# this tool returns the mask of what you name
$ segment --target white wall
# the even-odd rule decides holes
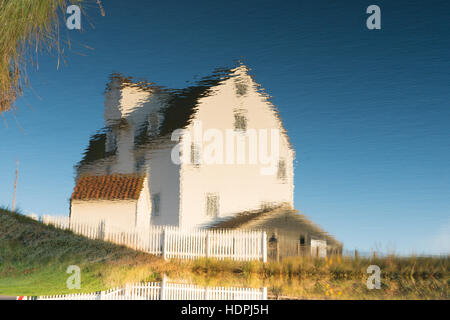
[[[149,167],[147,175],[148,175],[148,182],[150,195],[160,193],[160,216],[151,215],[152,224],[157,225],[179,225],[180,191],[180,167],[171,161],[171,151],[174,144],[170,144],[162,149],[151,150],[147,155],[149,159],[146,163]]]
[[[149,188],[148,178],[146,177],[143,182],[143,188],[140,194],[140,196],[137,202],[136,227],[148,227],[151,223],[150,217],[151,211],[151,201],[150,197]]]
[[[129,174],[134,173],[135,168],[134,147],[134,127],[131,122],[129,127],[121,129],[117,134],[117,149],[114,162],[111,168],[111,172],[117,174]]]
[[[111,173],[121,173],[126,174],[135,172],[135,168],[136,160],[134,156],[135,140],[136,133],[139,133],[145,123],[148,122],[148,118],[151,113],[158,113],[165,105],[168,98],[167,94],[156,92],[152,93],[135,87],[129,87],[119,88],[117,83],[113,83],[112,88],[105,96],[105,107],[104,114],[105,126],[110,126],[116,124],[121,119],[126,120],[127,125],[113,131],[116,136],[117,151],[110,169]]]
[[[140,90],[139,88],[130,86],[124,86],[122,89],[118,81],[114,80],[110,85],[112,89],[105,94],[105,103],[104,114],[105,124],[108,125],[114,124],[118,120],[125,118],[132,113],[138,108],[142,107],[149,100],[151,93],[147,91]]]
[[[202,164],[197,168],[190,164],[176,165],[171,160],[171,146],[147,153],[148,179],[148,187],[151,195],[160,193],[160,216],[151,216],[151,223],[158,225],[167,224],[187,227],[210,222],[210,218],[206,217],[206,193],[219,193],[220,217],[225,217],[234,213],[246,210],[258,209],[267,204],[289,203],[293,207],[293,162],[294,154],[285,135],[280,130],[280,157],[286,161],[287,181],[280,181],[276,175],[262,175],[260,169],[268,165],[248,164],[248,157],[245,164]],[[214,94],[199,101],[196,119],[202,121],[203,131],[210,129],[218,129],[225,135],[225,130],[234,128],[234,109],[243,109],[246,113],[248,129],[269,129],[283,129],[279,120],[275,115],[273,107],[266,97],[258,92],[259,86],[241,69],[237,69],[240,80],[248,84],[248,89],[245,96],[236,95],[235,78],[229,79],[215,88]],[[105,123],[109,124],[121,117],[127,118],[130,125],[129,131],[122,129],[117,140],[118,149],[111,168],[111,173],[131,173],[135,171],[134,146],[134,137],[136,130],[147,118],[148,114],[163,107],[167,97],[161,94],[151,94],[132,88],[126,88],[122,90],[113,90],[107,94],[105,102]],[[144,210],[147,201],[143,198],[138,201],[138,223],[145,223],[146,216]],[[192,124],[186,129],[193,130]],[[205,142],[203,148],[209,143]]]
[[[108,200],[94,200],[90,201],[72,200],[71,205],[71,220],[87,223],[97,223],[103,219],[108,225],[112,225],[125,228],[130,228],[135,226],[136,220],[136,214],[137,200],[118,200],[114,201]]]
[[[311,255],[314,256],[322,257],[323,258],[327,256],[327,244],[326,240],[311,239]]]
[[[220,217],[224,217],[234,213],[261,208],[266,203],[287,203],[293,206],[293,160],[294,154],[285,135],[280,133],[280,157],[286,160],[286,170],[287,178],[284,183],[277,178],[276,171],[274,175],[262,175],[260,169],[267,166],[259,164],[208,164],[202,164],[197,168],[190,164],[182,164],[181,177],[181,206],[182,226],[187,227],[212,221],[206,215],[206,193],[217,193],[220,197]],[[200,101],[195,119],[202,120],[203,130],[212,129],[219,129],[225,137],[225,129],[234,129],[234,115],[233,110],[237,108],[246,110],[247,118],[247,128],[262,129],[281,128],[279,119],[275,117],[271,104],[258,91],[256,85],[249,76],[241,75],[242,79],[248,83],[247,95],[243,97],[236,95],[235,79],[227,80],[217,88],[214,94],[204,98]],[[192,123],[187,129],[193,131]],[[209,143],[204,142],[204,147]]]

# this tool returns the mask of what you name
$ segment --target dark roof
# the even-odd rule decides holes
[[[90,138],[89,144],[84,153],[82,160],[78,163],[77,167],[81,166],[81,165],[96,161],[97,160],[105,158],[110,155],[115,153],[106,153],[106,134],[103,130],[98,133],[94,135]]]
[[[170,99],[167,107],[163,109],[164,120],[160,128],[160,134],[163,136],[167,134],[171,134],[174,130],[186,127],[191,119],[196,109],[198,100],[203,97],[208,96],[210,88],[217,86],[218,84],[231,76],[231,69],[217,69],[212,75],[201,79],[195,86],[191,86],[184,89],[176,90],[171,90],[171,99]]]
[[[117,73],[112,74],[106,90],[111,90],[111,81],[119,81],[120,87],[129,86],[135,87],[145,91],[155,91],[166,94],[169,98],[167,106],[160,111],[163,115],[163,121],[160,128],[158,137],[149,137],[147,134],[147,127],[144,125],[136,136],[136,145],[142,145],[151,144],[155,138],[159,138],[171,134],[174,130],[183,128],[187,126],[196,110],[196,107],[199,99],[208,95],[210,89],[231,76],[232,69],[226,68],[222,68],[214,71],[212,75],[204,77],[193,86],[182,89],[163,89],[163,87],[156,86],[152,83],[144,81],[133,82],[133,77],[125,77]],[[78,163],[77,167],[87,164],[114,154],[115,153],[105,153],[106,133],[111,128],[103,128],[96,134],[91,137],[89,145],[85,151],[82,160]]]
[[[83,176],[78,179],[73,193],[71,199],[72,200],[137,200],[143,187],[144,176],[135,175],[118,175],[90,176]]]
[[[113,88],[112,84],[116,82],[119,86],[119,88],[129,87],[133,87],[145,91],[151,92],[151,93],[163,90],[165,89],[161,86],[156,85],[156,84],[145,79],[137,80],[132,77],[126,77],[119,73],[115,72],[110,75],[109,80],[111,80],[107,83],[105,91],[106,92],[110,91]]]

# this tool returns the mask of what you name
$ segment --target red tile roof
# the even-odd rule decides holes
[[[73,200],[137,200],[143,187],[144,176],[134,175],[125,175],[121,174],[121,175],[90,176],[83,176],[78,179],[71,198]]]

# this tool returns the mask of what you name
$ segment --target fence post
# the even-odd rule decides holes
[[[162,249],[162,255],[164,260],[167,260],[167,229],[165,226],[163,229],[163,235],[162,240],[163,238]]]
[[[262,259],[263,263],[266,263],[267,261],[267,235],[265,231],[262,231]]]
[[[262,300],[267,300],[267,287],[263,287],[262,290]]]
[[[166,294],[165,290],[166,286],[166,275],[164,274],[161,282],[160,291],[160,300],[165,300],[166,298]]]
[[[104,240],[104,232],[105,224],[104,220],[102,220],[100,221],[99,230],[98,239],[100,240]]]
[[[206,258],[209,258],[210,254],[210,234],[207,230],[206,235],[206,243],[205,248],[206,252],[205,254]]]

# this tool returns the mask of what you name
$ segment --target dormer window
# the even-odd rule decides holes
[[[244,111],[242,110],[236,110],[234,113],[234,130],[240,132],[246,132],[247,126],[247,118]]]
[[[147,133],[149,136],[154,136],[158,134],[159,132],[159,117],[157,112],[153,112],[148,116],[148,120]]]
[[[105,152],[108,153],[113,152],[116,150],[117,146],[117,142],[116,133],[112,130],[108,130],[106,134]]]
[[[142,154],[137,156],[136,155],[135,164],[135,170],[136,172],[140,172],[145,168],[146,160],[144,155]]]

